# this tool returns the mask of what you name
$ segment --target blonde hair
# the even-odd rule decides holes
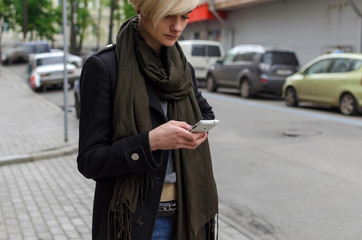
[[[129,3],[134,6],[135,9],[140,11],[143,15],[151,19],[154,26],[156,26],[161,19],[169,15],[182,15],[187,13],[193,10],[198,4],[199,0],[128,0]]]

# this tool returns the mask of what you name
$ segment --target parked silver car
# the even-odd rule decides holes
[[[3,64],[6,65],[10,65],[14,63],[15,62],[27,62],[30,54],[39,53],[49,52],[50,51],[50,47],[47,41],[31,41],[29,42],[21,42],[14,45],[13,47],[9,48],[4,48],[2,54],[1,59]]]
[[[207,80],[206,82],[208,91],[216,91],[219,87],[234,88],[239,89],[241,96],[246,98],[251,97],[260,93],[267,93],[281,95],[283,85],[286,78],[296,72],[299,68],[299,63],[294,52],[290,50],[277,48],[268,48],[258,45],[240,45],[231,49],[226,55],[224,59],[211,66],[207,74]]]
[[[47,87],[54,86],[62,86],[64,81],[64,56],[63,52],[55,52],[51,53],[47,53],[35,54],[30,55],[29,59],[28,72],[28,77],[29,83],[31,88],[36,91],[41,89],[46,90]],[[75,65],[71,64],[67,64],[66,67],[67,71],[68,83],[71,88],[75,80],[80,78],[80,70]]]
[[[83,64],[83,60],[82,57],[68,53],[67,54],[67,62],[72,64],[79,68],[81,68]],[[51,49],[51,52],[64,52],[63,50],[59,49]]]

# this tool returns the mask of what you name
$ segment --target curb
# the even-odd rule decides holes
[[[78,150],[78,146],[76,145],[64,145],[66,146],[62,146],[52,149],[50,149],[32,153],[19,155],[0,157],[0,166],[19,163],[32,162],[42,160],[44,159],[57,157],[69,155],[76,153]]]

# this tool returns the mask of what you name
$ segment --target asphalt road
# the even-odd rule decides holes
[[[218,187],[220,202],[220,209],[237,231],[243,231],[251,240],[360,240],[362,235],[362,164],[361,153],[362,131],[362,116],[353,117],[343,116],[336,110],[308,105],[298,108],[287,108],[280,99],[258,98],[247,100],[241,98],[231,91],[223,91],[216,93],[209,93],[203,90],[205,96],[213,107],[217,117],[220,121],[219,125],[211,130],[209,137],[214,164],[215,176]],[[62,90],[39,94],[58,105],[62,105]]]
[[[257,99],[251,100],[244,100],[235,95],[225,94],[212,94],[204,93],[213,107],[220,122],[209,134],[214,162],[215,174],[221,201],[228,209],[230,218],[255,239],[314,240],[359,240],[362,235],[362,165],[361,151],[362,133],[362,116],[346,117],[334,110],[310,107],[298,108],[288,108],[278,101]]]
[[[65,93],[63,92],[63,88],[59,87],[55,88],[50,88],[48,89],[44,92],[39,92],[38,94],[43,97],[47,100],[55,104],[61,108],[62,108],[63,110],[64,106]],[[25,63],[19,63],[8,66],[4,66],[12,71],[22,78],[24,79],[24,84],[28,84],[27,79],[28,75],[27,74],[27,64]],[[69,89],[68,94],[67,92],[68,112],[69,112],[75,116],[74,99],[74,94],[73,89]]]

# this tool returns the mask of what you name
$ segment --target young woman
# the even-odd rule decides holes
[[[174,239],[183,240],[214,239],[214,219],[218,209],[218,198],[213,173],[207,133],[189,133],[190,127],[201,119],[214,119],[214,114],[210,106],[197,88],[193,68],[187,62],[177,41],[186,26],[192,9],[197,6],[198,0],[128,0],[136,9],[138,15],[127,20],[120,28],[115,45],[108,47],[88,58],[82,70],[80,90],[81,98],[79,150],[77,159],[79,171],[86,177],[94,179],[96,183],[94,202],[92,235],[93,239],[134,239]]]

